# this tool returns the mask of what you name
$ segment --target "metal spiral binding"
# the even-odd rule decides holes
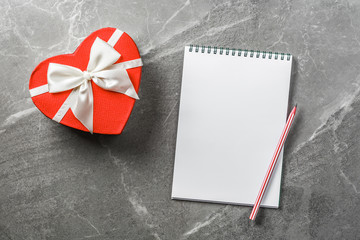
[[[204,46],[203,44],[202,46],[196,45],[190,45],[189,50],[191,52],[198,52],[210,54],[217,54],[224,55],[222,54],[234,56],[253,57],[267,59],[265,58],[279,60],[285,60],[285,55],[288,62],[291,58],[291,54],[287,53],[287,54],[283,53],[262,51],[257,50],[257,51],[253,50],[229,48],[219,47]]]

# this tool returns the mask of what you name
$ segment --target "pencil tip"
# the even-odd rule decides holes
[[[295,105],[296,109],[297,107],[297,102]]]

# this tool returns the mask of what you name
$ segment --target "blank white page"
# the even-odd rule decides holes
[[[268,53],[264,59],[261,54],[258,59],[255,52],[253,57],[244,56],[244,51],[239,57],[237,51],[233,57],[231,49],[229,55],[218,53],[214,54],[214,49],[210,48],[211,52],[196,52],[194,47],[191,53],[186,45],[185,50],[181,93],[172,192],[172,199],[212,202],[245,205],[253,205],[284,126],[286,122],[292,58],[281,60],[281,54],[276,61],[274,53],[271,60]],[[267,207],[277,208],[279,204],[280,186],[283,154],[281,153],[261,205]]]

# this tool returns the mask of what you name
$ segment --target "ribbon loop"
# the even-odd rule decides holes
[[[111,46],[108,43],[97,37],[94,42],[91,48],[89,62],[88,61],[87,71],[92,72],[97,72],[103,70],[108,67],[112,65],[119,59],[121,55]]]
[[[48,67],[47,76],[49,91],[50,93],[54,93],[66,91],[72,89],[79,86],[83,81],[83,73],[80,69],[70,66],[54,63],[50,63]]]

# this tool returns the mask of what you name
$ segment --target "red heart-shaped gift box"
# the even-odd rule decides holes
[[[122,33],[117,42],[113,42],[113,47],[121,56],[116,63],[124,62],[141,58],[137,46],[129,35],[114,28],[104,28],[94,32],[86,38],[79,46],[74,53],[70,54],[60,55],[49,58],[38,65],[32,73],[29,83],[30,93],[32,89],[38,88],[48,83],[47,74],[49,63],[53,63],[62,64],[78,68],[82,71],[86,70],[88,65],[91,47],[97,37],[106,42],[113,41],[115,30]],[[120,134],[123,130],[128,120],[134,105],[135,99],[121,93],[104,90],[91,81],[93,96],[93,132],[104,134]],[[63,92],[55,93],[46,92],[32,97],[33,102],[41,112],[51,119],[53,118],[70,94],[72,90],[68,90]],[[59,123],[67,126],[84,131],[90,132],[74,115],[71,109],[69,109]],[[133,68],[126,69],[128,75],[133,85],[136,92],[138,92],[141,78],[141,66]]]

